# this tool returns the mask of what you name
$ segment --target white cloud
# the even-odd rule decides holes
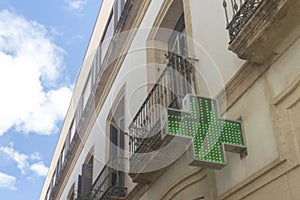
[[[50,30],[52,34],[58,36],[62,36],[63,34],[63,32],[57,31],[59,30],[55,27],[50,27]]]
[[[63,119],[69,104],[72,92],[71,86],[62,83],[63,61],[63,57],[64,51],[54,43],[49,35],[50,34],[44,26],[33,21],[28,21],[23,17],[3,9],[0,13],[0,90],[2,93],[0,100],[0,136],[11,128],[15,127],[18,131],[26,133],[31,132],[35,132],[39,134],[47,135],[55,133],[58,129],[57,122]]]
[[[41,160],[42,158],[41,154],[39,152],[35,152],[30,155],[30,159],[34,161],[35,160]]]
[[[32,164],[30,167],[30,169],[36,173],[36,175],[41,176],[46,176],[49,169],[49,168],[45,166],[43,162],[37,162],[39,163]]]
[[[1,146],[0,149],[0,151],[4,153],[10,158],[17,163],[17,167],[21,170],[22,174],[25,174],[27,170],[30,166],[27,160],[28,160],[29,156],[25,154],[20,153],[17,151],[12,147],[7,147]]]
[[[17,189],[15,185],[16,183],[16,177],[12,176],[9,175],[4,173],[0,172],[0,188],[4,188],[12,190],[16,190]]]
[[[42,157],[39,152],[35,152],[33,153],[29,156],[25,154],[21,153],[14,149],[12,145],[10,147],[4,146],[0,146],[0,152],[1,152],[5,153],[8,157],[16,163],[22,174],[26,174],[31,171],[32,172],[39,176],[46,176],[46,175],[48,171],[48,167],[46,167],[44,163],[41,161],[34,163],[30,163],[29,161],[30,159],[34,161],[35,160],[41,160],[41,156]]]
[[[69,6],[72,10],[79,11],[79,12],[83,9],[87,2],[87,0],[67,0],[67,2]]]

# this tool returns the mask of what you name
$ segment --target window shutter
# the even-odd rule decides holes
[[[78,191],[80,196],[82,200],[88,200],[90,196],[92,184],[92,175],[93,165],[91,164],[83,164],[82,167],[82,175],[80,176],[79,177]]]
[[[81,187],[82,177],[80,174],[78,177],[78,184],[77,188],[78,186],[77,191],[78,191],[77,194],[78,192],[77,196],[80,197],[82,193],[81,191]]]

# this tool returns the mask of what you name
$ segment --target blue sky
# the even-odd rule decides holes
[[[30,200],[38,199],[48,170],[61,127],[72,93],[73,86],[84,56],[97,15],[101,4],[101,0],[22,0],[0,0],[0,89],[1,93],[0,104],[0,199],[17,200],[21,199]]]

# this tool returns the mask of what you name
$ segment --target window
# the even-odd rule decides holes
[[[50,187],[49,187],[46,194],[46,199],[44,200],[50,200],[50,196],[51,190],[50,192]]]
[[[83,92],[82,97],[83,104],[82,105],[82,109],[83,111],[85,107],[87,102],[90,95],[91,89],[91,75],[89,75],[86,82]]]
[[[74,118],[70,128],[70,142],[71,144],[76,131],[76,122],[75,118]]]
[[[64,147],[65,150],[65,155],[66,153],[65,157],[67,155],[70,145],[70,130],[68,134],[66,137],[65,146],[64,144],[65,148]]]
[[[101,67],[101,47],[99,46],[97,50],[95,59],[96,61],[96,76],[94,77],[98,77],[97,76],[100,71]]]
[[[115,18],[115,22],[118,22],[121,16],[124,6],[125,6],[126,0],[116,0],[115,3],[114,8]]]
[[[175,58],[176,62],[181,64],[177,65],[172,66],[178,71],[182,71],[183,70],[178,68],[180,67],[178,66],[183,67],[187,70],[188,67],[190,67],[187,62],[186,57],[188,54],[186,31],[185,27],[185,23],[184,14],[182,14],[174,28],[174,30],[169,39],[168,44],[169,51],[175,54]],[[184,96],[189,93],[192,93],[192,84],[191,79],[192,81],[191,73],[187,73],[186,74],[186,70],[183,75],[184,76],[179,76],[177,77],[179,82],[177,83],[179,83],[176,89],[177,94]]]
[[[58,160],[58,162],[56,167],[57,171],[56,169],[57,173],[58,176],[61,169],[61,165],[62,163],[61,160],[62,162],[62,157],[60,156]]]
[[[127,0],[116,0],[114,5],[109,19],[106,28],[105,32],[101,40],[100,49],[99,56],[100,54],[100,62],[98,62],[100,67],[101,66],[105,57],[109,46],[114,35],[115,30],[117,26],[119,20],[122,14],[125,4]],[[96,70],[99,71],[99,69]]]
[[[61,159],[62,166],[64,164],[65,156],[65,145],[62,150],[61,157],[62,161]]]
[[[185,24],[184,15],[182,14],[179,20],[174,28],[174,30],[170,38],[168,43],[169,49],[170,51],[182,56],[186,56],[187,54],[187,46],[186,37]]]
[[[122,168],[123,168],[124,160],[124,106],[124,97],[123,97],[117,106],[110,123],[110,147],[109,152],[110,166],[114,169],[111,173],[111,186],[122,187],[124,186],[124,174]],[[115,173],[116,170],[119,173]]]
[[[124,118],[122,118],[118,120],[118,126],[116,127],[113,125],[110,126],[110,140],[111,144],[110,153],[111,166],[116,170],[121,170],[123,162],[124,157],[123,153],[124,147],[124,131],[123,133]],[[111,186],[115,186],[119,187],[124,186],[124,177],[123,173],[111,173]]]
[[[91,193],[92,182],[93,172],[93,157],[92,155],[88,162],[82,165],[82,175],[79,175],[78,180],[78,194],[80,198],[85,199],[90,199]]]
[[[56,171],[55,169],[54,174],[52,180],[52,187],[54,187],[56,182]]]
[[[109,46],[114,34],[115,25],[114,20],[114,13],[112,13],[110,17],[109,22],[106,29],[105,33],[101,41],[101,53],[100,60],[101,64],[102,64],[106,54]]]

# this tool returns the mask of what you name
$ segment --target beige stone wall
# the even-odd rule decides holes
[[[264,65],[257,65],[250,63],[245,63],[235,60],[233,68],[221,70],[228,86],[227,91],[232,87],[240,90],[230,93],[226,118],[234,120],[242,116],[248,149],[248,156],[241,160],[238,154],[227,153],[227,166],[219,171],[213,171],[188,167],[184,156],[178,160],[155,182],[149,188],[140,199],[198,199],[203,196],[207,199],[217,199],[274,200],[300,200],[300,194],[300,109],[300,40],[298,40],[283,54],[278,56]],[[199,24],[198,17],[194,16],[192,25]],[[194,30],[193,35],[199,35],[200,30]],[[239,86],[231,87],[233,83],[239,84]],[[191,1],[196,6],[196,1]],[[226,56],[226,52],[221,56]]]
[[[282,200],[298,200],[300,196],[299,188],[300,184],[300,170],[299,166],[300,160],[299,148],[300,142],[300,66],[298,59],[300,54],[299,39],[290,49],[268,68],[255,82],[251,87],[245,89],[246,91],[231,107],[227,112],[227,118],[231,119],[235,119],[242,115],[247,141],[248,151],[248,156],[241,160],[238,155],[227,153],[227,158],[228,164],[224,169],[215,172],[215,181],[208,182],[204,177],[199,183],[187,178],[193,170],[181,159],[174,163],[150,188],[145,194],[143,198],[147,199],[169,199],[170,195],[163,196],[166,194],[173,194],[172,199],[194,199],[196,194],[205,196],[205,199],[234,199],[257,200],[263,199]],[[175,180],[187,180],[191,183],[183,190],[180,189],[180,183]],[[192,176],[196,176],[204,172],[200,171]],[[216,193],[212,195],[213,191],[215,187]],[[177,192],[174,192],[174,188],[177,188]]]

